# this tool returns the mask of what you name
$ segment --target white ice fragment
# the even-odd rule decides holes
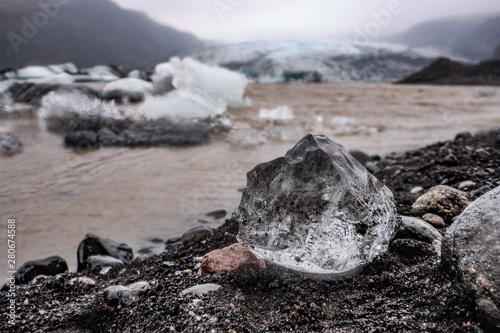
[[[182,89],[177,89],[163,96],[157,96],[147,95],[145,101],[138,107],[138,114],[151,119],[155,119],[164,117],[185,118],[199,118],[203,119],[216,117],[226,112],[226,106],[224,102],[218,99],[205,95]]]
[[[153,83],[145,81],[141,79],[133,78],[123,78],[106,84],[106,85],[103,91],[105,92],[116,91],[121,91],[121,92],[134,94],[135,93],[139,93],[143,94],[153,92]]]
[[[366,134],[373,134],[377,132],[377,129],[372,127],[368,127],[361,124],[355,119],[350,117],[342,116],[335,116],[330,119],[326,124],[334,130],[334,134],[341,135]]]
[[[0,90],[0,111],[5,111],[9,113],[13,112],[14,110],[14,101],[11,96],[8,92],[2,93]]]
[[[42,99],[42,104],[39,113],[40,118],[45,119],[70,119],[75,116],[79,116],[83,117],[90,116],[97,116],[108,117],[117,119],[122,118],[119,108],[112,102],[105,102],[98,99],[87,96],[81,93],[73,92],[51,92]]]
[[[284,122],[289,121],[294,119],[294,115],[292,110],[286,105],[282,105],[274,109],[260,109],[258,117],[263,120],[282,122]]]
[[[93,66],[95,67],[85,69],[81,72],[87,73],[87,77],[81,77],[80,80],[92,81],[99,82],[108,82],[118,80],[119,78],[113,71],[110,67],[106,66]]]

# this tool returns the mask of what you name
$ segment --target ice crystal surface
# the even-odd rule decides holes
[[[376,179],[341,146],[324,136],[309,134],[301,140],[283,157],[258,165],[247,174],[247,186],[243,193],[240,205],[235,215],[240,224],[238,240],[258,255],[279,265],[307,273],[335,275],[346,274],[365,264],[388,249],[389,242],[400,223],[400,218],[396,212],[391,191]]]

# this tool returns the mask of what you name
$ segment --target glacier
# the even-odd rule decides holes
[[[290,73],[303,73],[304,80],[311,76],[312,83],[319,78],[325,82],[364,81],[371,82],[393,82],[421,69],[438,57],[443,55],[431,50],[417,49],[412,49],[407,46],[387,43],[364,43],[325,41],[258,41],[233,44],[212,46],[190,54],[189,56],[199,61],[213,65],[219,65],[246,75],[252,82],[267,83],[282,83],[288,81]]]

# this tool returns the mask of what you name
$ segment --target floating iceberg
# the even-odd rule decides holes
[[[275,121],[279,122],[282,121],[284,122],[289,121],[294,119],[294,115],[293,112],[288,106],[284,105],[285,106],[280,106],[274,109],[260,109],[258,117],[263,120]]]
[[[70,63],[55,65],[43,66],[29,66],[12,71],[5,74],[6,77],[10,79],[26,80],[33,79],[39,79],[48,78],[58,74],[74,74],[78,72],[78,70],[74,64]]]
[[[11,96],[8,92],[3,92],[5,93],[0,92],[0,111],[5,111],[10,113],[14,111],[14,101]]]
[[[90,97],[81,93],[75,92],[51,92],[42,99],[41,107],[39,110],[39,116],[43,119],[70,119],[76,116],[79,117],[91,117],[98,116],[119,119],[123,117],[118,107],[112,102],[105,102],[98,99]]]
[[[117,80],[120,78],[113,70],[113,69],[107,66],[96,66],[82,70],[83,73],[86,73],[86,75],[78,75],[75,81],[86,82],[84,81],[99,82],[109,82]]]
[[[396,211],[391,191],[374,177],[341,146],[333,142],[324,136],[314,136],[309,134],[297,143],[285,156],[257,166],[247,174],[247,186],[243,193],[240,205],[234,216],[240,223],[238,241],[249,248],[255,254],[284,267],[312,274],[322,274],[326,277],[349,274],[387,250],[389,242],[397,230],[401,220]]]
[[[162,63],[157,65],[153,77],[153,81],[157,84],[170,77],[172,78],[172,83],[175,88],[189,90],[196,92],[201,92],[215,98],[221,99],[231,108],[236,108],[244,106],[244,102],[243,97],[248,80],[241,74],[216,66],[209,66],[189,58],[180,59],[174,56],[168,63]]]
[[[342,116],[335,116],[330,119],[327,123],[328,126],[333,129],[333,133],[338,135],[342,135],[365,134],[373,134],[377,132],[377,129],[373,127],[368,127],[361,124],[355,119],[350,117]]]
[[[175,118],[198,118],[202,119],[211,118],[221,115],[226,111],[226,104],[222,101],[213,97],[183,89],[177,89],[165,95],[159,96],[147,95],[145,101],[138,108],[138,115],[151,119],[155,119],[164,117]]]
[[[103,91],[106,92],[114,91],[118,91],[126,93],[141,93],[139,94],[151,93],[153,90],[153,83],[145,81],[141,79],[131,78],[123,78],[106,84],[106,85]]]
[[[21,152],[23,149],[23,145],[19,139],[12,133],[6,132],[2,132],[1,128],[0,131],[0,155],[10,155]]]

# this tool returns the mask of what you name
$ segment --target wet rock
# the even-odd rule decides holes
[[[435,227],[440,228],[445,227],[446,223],[445,225],[444,219],[437,215],[429,213],[422,215],[422,219],[424,220]]]
[[[16,278],[16,282],[20,284],[25,284],[29,282],[39,275],[53,276],[68,271],[67,262],[62,258],[58,256],[52,256],[47,258],[39,260],[31,261],[27,262],[17,270]]]
[[[255,272],[266,268],[265,261],[256,257],[254,254],[245,247],[237,243],[227,247],[206,253],[201,262],[201,266],[198,273],[201,275],[210,274],[219,274],[223,272],[232,272],[237,270],[249,273]]]
[[[500,331],[500,205],[500,186],[499,186],[477,199],[468,207],[463,212],[446,232],[443,243],[442,261],[445,267],[450,271],[455,273],[465,289],[473,291],[476,297],[476,304],[481,313],[488,331]]]
[[[458,187],[459,190],[468,189],[475,186],[477,184],[473,181],[467,180],[469,181],[464,181],[459,184]]]
[[[138,295],[138,294],[149,289],[150,285],[147,281],[140,281],[127,286],[119,285],[107,287],[104,291],[105,297],[109,299],[114,299],[123,297],[126,298]]]
[[[11,155],[13,154],[22,152],[23,148],[23,145],[19,139],[12,133],[4,132],[0,132],[0,155]]]
[[[416,200],[416,201],[412,206],[411,214],[417,216],[422,216],[428,213],[431,213],[442,217],[447,224],[451,224],[454,218],[462,212],[469,203],[469,199],[466,193],[446,185],[439,185],[434,187],[433,187],[427,192]]]
[[[125,263],[121,260],[107,255],[93,255],[87,258],[87,267],[93,269],[99,267],[112,267],[123,266],[124,264]]]
[[[432,244],[436,252],[441,255],[442,236],[435,228],[425,221],[414,217],[402,216],[402,223],[395,237],[396,238],[409,238],[414,239],[428,243]]]
[[[214,232],[211,228],[204,226],[199,226],[201,227],[196,227],[189,230],[182,235],[181,239],[184,245],[185,244],[190,244],[188,243],[199,241],[203,239],[208,238],[212,236]]]
[[[367,263],[386,250],[400,223],[400,217],[396,214],[391,191],[375,178],[341,146],[322,136],[307,135],[282,157],[257,166],[246,175],[248,179],[236,217],[240,225],[238,241],[265,259],[285,267],[313,274],[339,275],[348,273]]]
[[[88,268],[89,266],[87,259],[92,256],[99,255],[111,256],[120,260],[125,263],[130,263],[133,258],[133,251],[126,243],[119,243],[109,239],[104,239],[92,234],[87,234],[83,241],[79,244],[77,252],[77,260],[78,266],[77,271],[79,272]]]
[[[78,131],[69,133],[64,137],[64,141],[65,145],[70,147],[77,148],[87,148],[98,147],[99,145],[98,137],[97,133],[90,131]]]
[[[368,162],[372,161],[371,157],[369,155],[362,151],[354,149],[350,150],[349,149],[349,154],[361,164],[365,167]]]
[[[227,211],[225,210],[217,210],[210,212],[206,214],[206,215],[215,219],[220,219],[226,217],[227,213]]]
[[[20,83],[15,83],[9,87],[8,91],[16,103],[23,103],[37,106],[41,105],[42,98],[53,91],[58,92],[77,92],[93,98],[100,98],[100,93],[84,85],[71,85],[49,84],[38,84],[27,82]]]
[[[410,191],[410,193],[415,194],[421,192],[423,189],[423,187],[419,186],[417,186],[413,188]]]
[[[204,284],[196,285],[194,286],[184,290],[181,292],[181,296],[187,295],[190,294],[199,295],[203,295],[208,293],[212,291],[216,291],[220,289],[221,287],[220,285],[211,283],[206,283],[208,284]]]

